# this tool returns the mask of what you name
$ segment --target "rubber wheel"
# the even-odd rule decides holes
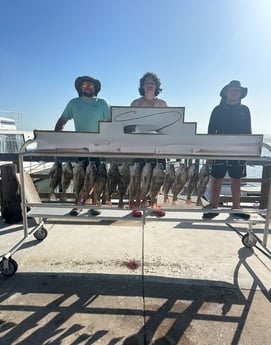
[[[249,234],[245,234],[242,238],[242,241],[243,245],[249,248],[253,247],[257,242],[257,239],[255,237],[251,236],[250,237],[252,238],[249,238]]]
[[[3,259],[0,263],[0,270],[3,275],[7,276],[11,276],[15,274],[18,268],[18,265],[16,261],[11,258],[7,259]]]
[[[44,240],[47,237],[48,233],[46,229],[43,227],[42,227],[39,229],[33,234],[36,239],[42,241],[40,240]]]

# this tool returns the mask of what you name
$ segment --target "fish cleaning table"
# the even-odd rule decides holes
[[[64,203],[45,203],[41,202],[29,175],[24,172],[24,158],[28,158],[44,160],[60,158],[64,160],[83,158],[89,159],[99,157],[112,160],[126,159],[133,160],[137,158],[154,160],[163,159],[197,159],[206,160],[223,159],[227,160],[262,161],[271,164],[270,158],[261,156],[263,146],[269,150],[270,146],[263,144],[263,135],[214,135],[196,134],[196,123],[184,122],[184,108],[147,108],[111,107],[111,120],[99,124],[99,133],[73,132],[66,131],[60,132],[45,130],[34,130],[34,140],[29,140],[21,147],[19,155],[19,176],[21,192],[23,223],[23,234],[21,240],[8,251],[1,256],[0,269],[3,274],[9,276],[15,273],[18,266],[12,256],[25,242],[32,233],[38,241],[46,238],[47,232],[45,225],[47,219],[64,219],[88,221],[99,220],[118,220],[141,221],[144,228],[145,222],[158,220],[168,222],[172,221],[207,222],[201,218],[203,210],[199,207],[189,207],[181,208],[176,205],[160,208],[166,212],[164,217],[160,218],[155,215],[152,208],[145,207],[141,208],[142,218],[136,218],[131,215],[131,209],[121,209],[116,206],[107,206],[83,205],[81,213],[76,217],[70,216],[70,211],[75,205]],[[271,193],[269,189],[268,206],[265,210],[247,209],[241,210],[251,214],[250,220],[246,221],[232,218],[233,211],[223,208],[218,210],[220,214],[211,222],[220,222],[228,225],[236,222],[248,224],[247,234],[243,238],[243,244],[248,247],[254,246],[258,240],[267,251],[267,242],[271,212]],[[264,223],[263,239],[259,239],[253,232],[253,224]],[[102,211],[100,215],[92,216],[88,210],[98,208]],[[28,217],[34,218],[37,224],[30,228],[28,224]]]

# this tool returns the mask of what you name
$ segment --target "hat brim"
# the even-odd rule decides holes
[[[224,86],[220,93],[220,95],[222,98],[226,98],[226,94],[227,90],[231,87],[230,85],[226,85],[225,88]],[[240,87],[241,93],[240,99],[241,97],[241,99],[245,97],[246,97],[248,90],[246,87]]]
[[[79,95],[80,96],[82,92],[81,90],[81,86],[83,82],[89,82],[93,83],[95,88],[95,91],[96,97],[97,95],[101,89],[101,84],[99,80],[88,76],[80,76],[82,77],[78,77],[75,81],[75,87]]]

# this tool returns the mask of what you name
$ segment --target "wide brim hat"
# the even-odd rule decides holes
[[[81,76],[77,78],[76,77],[75,83],[75,87],[80,97],[82,94],[81,86],[83,82],[90,82],[94,84],[95,89],[95,93],[96,97],[97,95],[101,89],[101,82],[99,80],[89,76]]]
[[[246,87],[242,87],[240,81],[234,80],[230,82],[230,83],[223,87],[220,93],[220,95],[222,98],[226,98],[226,93],[229,88],[240,88],[241,92],[241,98],[243,98],[247,95],[248,89]]]

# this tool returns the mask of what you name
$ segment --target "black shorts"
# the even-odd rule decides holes
[[[238,179],[246,176],[246,163],[245,161],[235,160],[214,160],[213,163],[211,171],[211,176],[215,178],[221,178],[225,177],[227,171],[231,178],[238,178]]]

